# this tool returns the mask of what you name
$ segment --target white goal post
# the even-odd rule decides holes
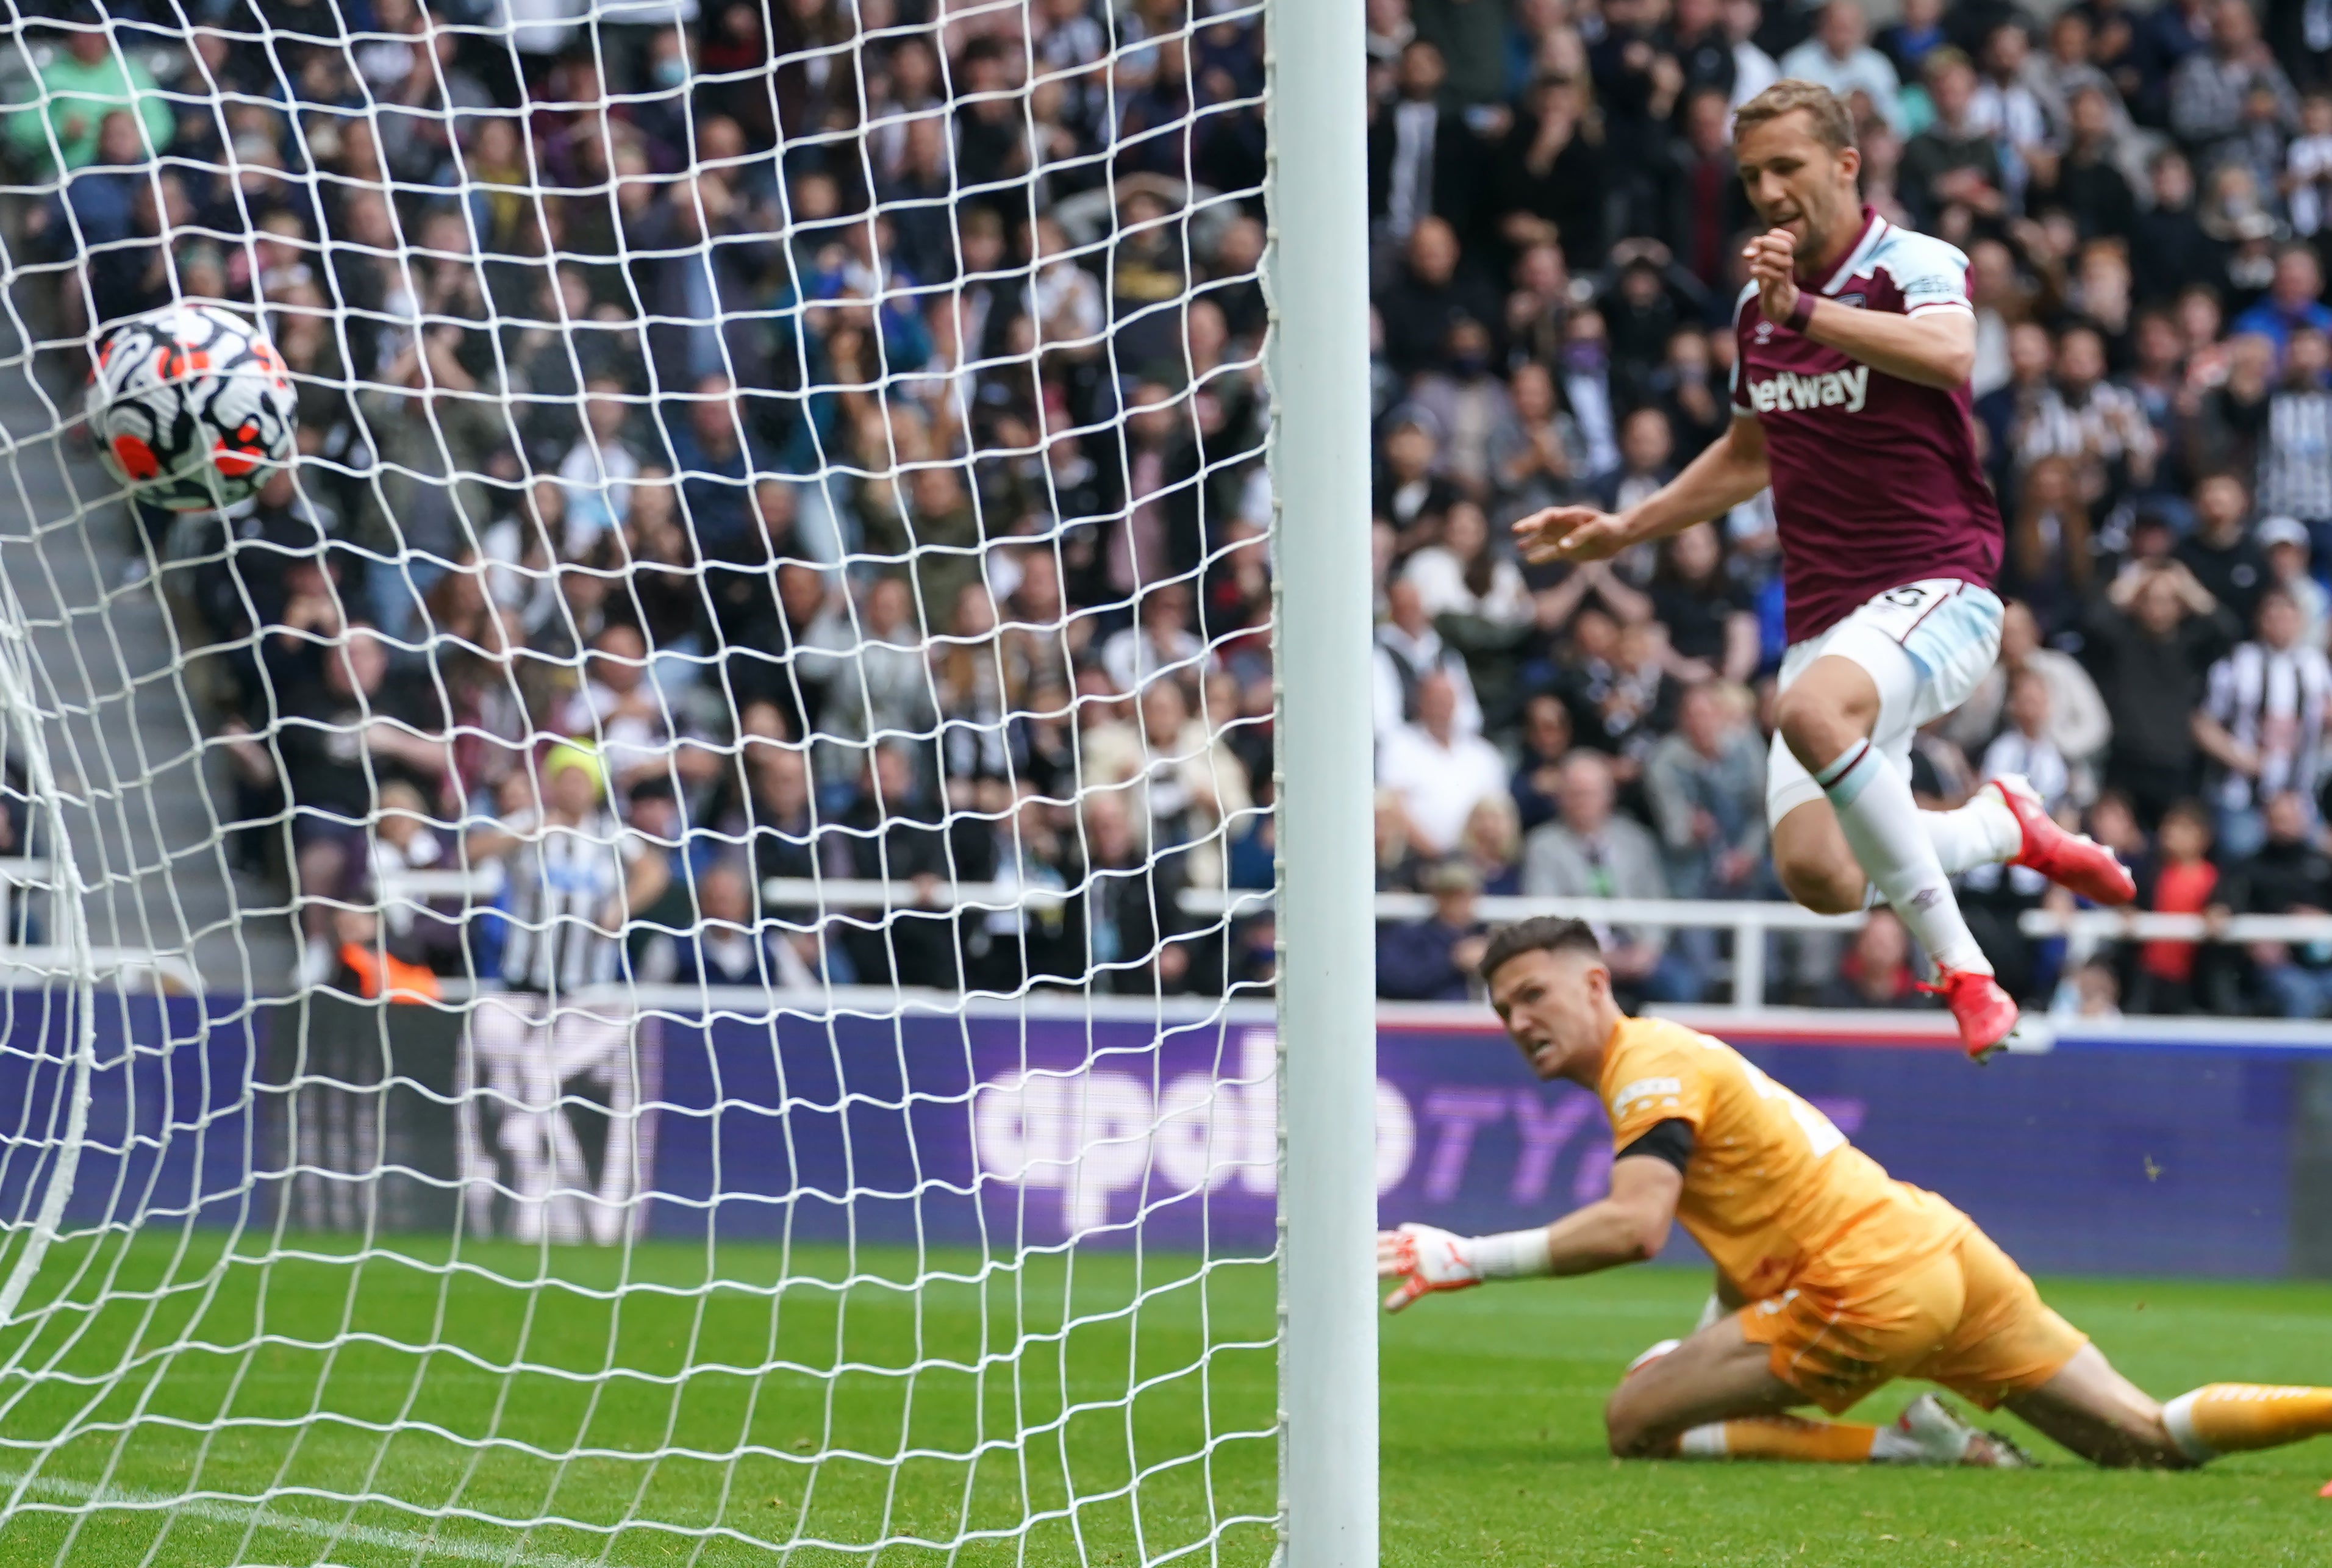
[[[1377,1561],[1377,1391],[1372,1269],[1375,1061],[1373,867],[1352,851],[1372,835],[1373,760],[1368,654],[1373,607],[1368,564],[1369,483],[1366,237],[1363,97],[1352,89],[1363,54],[1363,8],[1334,0],[1276,0],[1272,35],[1273,253],[1277,576],[1280,1003],[1283,1051],[1283,1510],[1291,1568],[1346,1568]]]
[[[48,0],[0,30],[0,1562],[71,1565],[916,1562],[1372,1568],[1378,1559],[1377,1124],[1365,7],[1345,0]],[[224,512],[141,505],[93,453],[83,387],[107,330],[185,302],[223,307],[270,340],[299,399],[297,460]],[[194,407],[203,356],[158,354],[138,397]]]

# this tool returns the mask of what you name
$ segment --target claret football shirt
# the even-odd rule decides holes
[[[1943,390],[1888,376],[1764,317],[1753,284],[1736,301],[1732,398],[1736,416],[1760,419],[1767,445],[1783,567],[1788,637],[1793,644],[1818,636],[1875,596],[1914,581],[1949,577],[1989,588],[2002,562],[2002,529],[1993,494],[1978,461],[1968,387]],[[1906,314],[1970,310],[1965,255],[1944,242],[1893,225],[1867,207],[1858,241],[1830,275],[1810,287],[1830,304]]]

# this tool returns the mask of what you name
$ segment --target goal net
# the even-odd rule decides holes
[[[1261,0],[87,0],[7,24],[0,63],[1,831],[8,922],[0,952],[0,1560],[61,1563],[757,1563],[770,1561],[1265,1562],[1279,1526],[1278,1070],[1273,1013],[1273,489],[1266,469],[1265,62]],[[81,397],[104,330],[179,301],[223,304],[270,335],[298,395],[297,461],[223,512],[142,505],[93,460]]]

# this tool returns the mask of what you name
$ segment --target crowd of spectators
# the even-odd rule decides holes
[[[1596,567],[1525,568],[1500,548],[1512,520],[1554,501],[1621,509],[1664,482],[1724,427],[1748,210],[1728,158],[1729,110],[1782,76],[1818,81],[1848,100],[1859,128],[1865,200],[1887,219],[1942,236],[1967,253],[1977,320],[1976,435],[2006,526],[2001,664],[1968,704],[1917,738],[1914,785],[1926,805],[1954,807],[1993,773],[2026,773],[2058,815],[2113,843],[2136,870],[2147,907],[2203,913],[2332,911],[2324,827],[2327,567],[2332,567],[2332,407],[2324,289],[2332,141],[2332,32],[2300,5],[2083,0],[2044,16],[1997,0],[1910,0],[1880,29],[1850,0],[1810,8],[1748,0],[1634,0],[1518,5],[1494,28],[1469,5],[1372,5],[1371,190],[1379,330],[1379,885],[1435,894],[1431,919],[1385,933],[1380,971],[1388,995],[1460,997],[1477,893],[1773,900],[1763,794],[1773,674],[1783,649],[1774,519],[1764,497],[1711,524]],[[1990,867],[1964,878],[1961,902],[2012,991],[2071,1010],[2324,1012],[2332,951],[2159,942],[2087,951],[2025,937],[2019,919],[2057,894],[2027,872]],[[1882,918],[1849,950],[1827,938],[1776,946],[1772,996],[1823,1005],[1924,1006],[1899,926]],[[1718,935],[1620,926],[1607,934],[1620,980],[1658,1000],[1729,995]]]
[[[657,846],[669,875],[623,881],[632,972],[645,979],[1213,992],[1269,976],[1269,927],[1184,908],[1183,890],[1269,879],[1269,489],[1263,480],[1262,55],[1255,10],[1197,18],[1172,2],[1110,15],[1083,0],[984,9],[941,24],[928,4],[416,5],[413,0],[234,0],[179,8],[117,0],[37,27],[5,133],[10,183],[46,193],[14,218],[53,344],[184,296],[259,307],[298,385],[300,463],[234,512],[182,524],[145,513],[165,585],[196,626],[238,856],[297,891],[310,979],[327,978],[358,917],[416,873],[456,870],[545,819]],[[493,975],[501,923],[391,905],[386,937],[399,961]],[[546,762],[583,742],[603,800],[545,818]],[[809,878],[888,884],[873,906],[764,889]],[[946,887],[999,884],[984,908],[954,909]]]
[[[1269,885],[1271,783],[1261,30],[1254,6],[1056,0],[952,14],[922,1],[580,1],[113,0],[32,33],[38,103],[2,127],[11,182],[49,193],[11,219],[66,339],[182,295],[259,305],[300,385],[301,464],[240,512],[154,544],[216,656],[206,665],[251,868],[292,880],[317,944],[400,870],[458,864],[480,825],[532,810],[551,740],[586,741],[612,814],[671,865],[630,942],[636,973],[660,978],[1214,992],[1270,977],[1268,917],[1223,920],[1184,892]],[[1870,206],[1966,251],[1977,314],[1976,425],[2007,528],[2002,664],[1972,702],[1918,738],[1916,788],[1943,806],[2010,769],[2132,860],[2154,908],[2332,910],[2323,824],[2332,452],[2324,247],[2332,244],[2332,24],[2294,0],[2083,0],[2043,19],[2002,0],[1913,0],[1877,32],[1852,0],[1368,0],[1379,888],[1430,894],[1433,915],[1382,932],[1387,996],[1465,995],[1480,894],[1773,898],[1762,790],[1782,593],[1769,504],[1583,569],[1524,567],[1505,525],[1547,503],[1631,504],[1725,428],[1745,206],[1728,154],[1731,108],[1784,74],[1831,85],[1855,110]],[[2073,1008],[2321,1009],[2332,1003],[2332,951],[2152,943],[2080,966],[2017,926],[2049,893],[2013,873],[1971,876],[1962,896],[2012,988]],[[1847,952],[1810,942],[1769,968],[1776,998],[1916,1006],[1901,931],[1880,920]],[[1614,969],[1642,997],[1722,995],[1727,953],[1713,933],[1613,930]],[[408,919],[392,940],[449,973],[479,962],[491,921]],[[808,907],[764,884],[811,875],[890,882],[892,908]],[[958,911],[937,890],[964,881],[1018,891]]]

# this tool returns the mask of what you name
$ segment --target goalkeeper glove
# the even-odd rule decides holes
[[[1544,1228],[1475,1238],[1463,1238],[1438,1228],[1411,1222],[1378,1235],[1378,1275],[1381,1279],[1400,1279],[1402,1283],[1384,1298],[1383,1306],[1390,1313],[1399,1313],[1424,1294],[1465,1289],[1488,1279],[1552,1273]]]
[[[1378,1275],[1381,1279],[1399,1278],[1401,1284],[1384,1298],[1383,1306],[1388,1313],[1398,1313],[1426,1293],[1463,1289],[1479,1284],[1483,1276],[1467,1255],[1467,1240],[1438,1228],[1406,1222],[1394,1230],[1378,1234]]]

